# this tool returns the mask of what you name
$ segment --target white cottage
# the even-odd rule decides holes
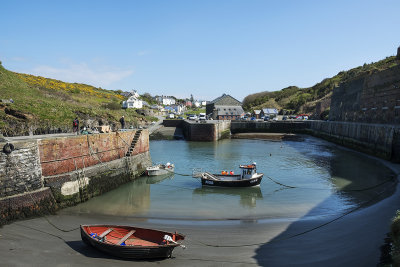
[[[122,107],[125,108],[142,108],[143,106],[143,101],[139,99],[136,96],[136,95],[134,95],[130,97],[129,98],[127,101],[123,101]],[[138,94],[136,93],[137,95],[138,97]]]
[[[175,105],[176,102],[174,98],[166,96],[159,96],[156,98],[157,100],[160,104],[169,106],[170,105]]]

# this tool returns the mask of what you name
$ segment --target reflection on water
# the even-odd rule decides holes
[[[202,198],[207,198],[211,194],[216,194],[223,195],[227,196],[228,195],[237,197],[239,200],[238,204],[244,207],[253,208],[256,206],[256,201],[263,199],[261,188],[258,186],[253,187],[245,188],[222,188],[204,187],[196,188],[193,192],[194,197],[199,196],[199,201],[202,201]]]
[[[133,216],[136,214],[142,214],[148,212],[150,205],[150,185],[147,181],[147,179],[137,179],[136,181],[122,185],[116,189],[107,193],[71,208],[71,211],[80,213],[112,215]],[[69,212],[69,208],[65,210]]]
[[[337,215],[373,200],[378,201],[394,192],[393,180],[387,182],[392,175],[390,171],[377,162],[358,153],[340,148],[332,144],[312,137],[305,136],[301,142],[292,141],[272,142],[261,140],[252,140],[236,139],[214,142],[152,141],[149,146],[153,162],[174,162],[176,174],[168,176],[141,177],[112,191],[81,204],[63,211],[69,213],[84,213],[156,218],[210,220],[239,219],[246,220],[290,218]],[[202,187],[200,181],[190,176],[193,168],[201,168],[207,171],[218,173],[222,170],[231,170],[238,172],[238,164],[245,164],[257,161],[258,171],[265,174],[260,187],[246,188],[216,188]],[[268,177],[287,185],[296,188],[287,188],[273,182]]]
[[[167,174],[155,176],[151,176],[146,178],[140,178],[142,179],[146,179],[146,183],[149,184],[156,184],[161,182],[166,179],[173,179],[174,175],[173,173],[169,173]]]

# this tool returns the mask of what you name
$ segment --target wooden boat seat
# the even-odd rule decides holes
[[[137,231],[135,230],[133,230],[131,231],[122,238],[117,242],[117,245],[120,245],[124,242]]]
[[[125,241],[126,245],[129,246],[159,246],[159,244],[155,242],[148,241],[146,240],[138,239],[134,238],[136,239],[129,239]]]
[[[107,235],[112,231],[113,231],[113,228],[110,228],[108,229],[98,236],[101,238],[105,237]]]

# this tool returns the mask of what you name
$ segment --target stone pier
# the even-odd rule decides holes
[[[12,143],[13,150],[9,153],[2,151],[0,155],[0,210],[1,214],[0,225],[16,219],[51,213],[59,208],[77,204],[90,198],[104,193],[134,179],[144,172],[145,168],[151,165],[151,159],[149,151],[149,135],[147,129],[140,132],[132,131],[41,139],[29,139]],[[0,143],[2,149],[7,143]]]

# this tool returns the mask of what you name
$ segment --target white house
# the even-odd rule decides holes
[[[177,114],[183,114],[186,109],[187,108],[183,105],[177,105],[173,107]]]
[[[175,99],[171,97],[165,96],[158,96],[157,99],[158,102],[163,105],[175,105]]]
[[[138,98],[139,95],[136,92],[137,97],[134,95],[130,96],[128,100],[124,101],[123,100],[122,107],[125,108],[142,108],[143,106],[143,101],[139,99]]]
[[[193,103],[195,107],[198,107],[196,108],[201,107],[201,102],[197,101],[193,101],[195,102]]]

